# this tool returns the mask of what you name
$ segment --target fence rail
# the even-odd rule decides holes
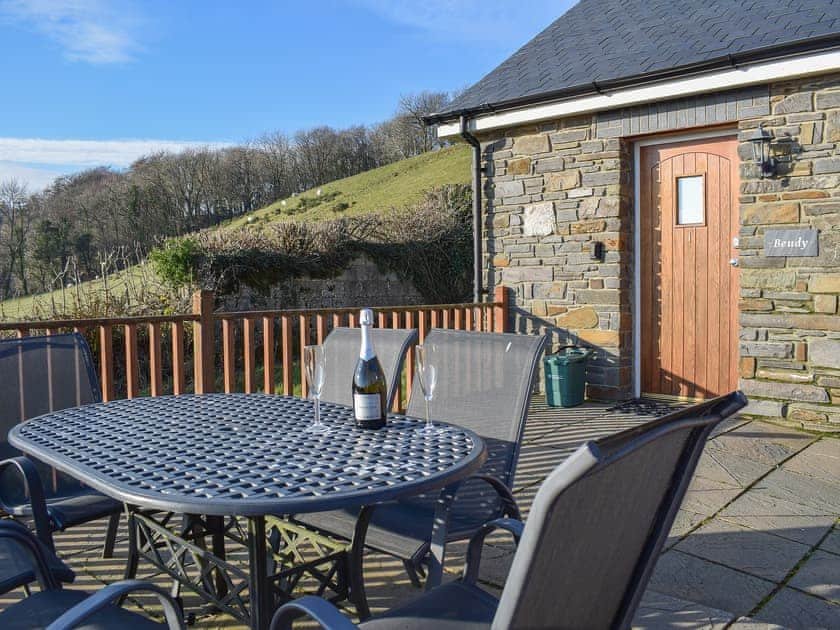
[[[86,336],[94,352],[105,400],[169,394],[225,392],[262,392],[306,395],[306,384],[301,371],[303,347],[311,343],[321,343],[332,328],[339,326],[357,327],[358,308],[261,310],[233,312],[214,312],[214,295],[206,290],[193,294],[193,313],[179,315],[14,322],[0,323],[0,334],[23,336],[77,331]],[[431,328],[503,332],[507,330],[509,299],[505,287],[496,287],[492,302],[385,307],[374,308],[379,328],[417,328],[421,343]],[[395,408],[403,408],[409,395],[413,374],[413,348],[408,358],[395,401]]]

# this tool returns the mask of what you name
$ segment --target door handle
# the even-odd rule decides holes
[[[739,262],[738,258],[731,258],[729,262],[730,265],[734,267],[738,267],[739,266]]]

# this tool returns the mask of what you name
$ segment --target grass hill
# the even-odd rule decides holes
[[[463,144],[397,162],[347,178],[331,182],[296,196],[276,202],[266,207],[227,223],[223,227],[241,227],[250,223],[294,220],[299,221],[317,221],[384,211],[394,208],[403,208],[421,199],[423,191],[444,185],[469,182],[471,158],[469,148]]]
[[[248,225],[260,227],[273,222],[286,221],[317,222],[347,216],[355,216],[404,208],[420,200],[426,190],[448,184],[466,183],[470,181],[471,154],[468,146],[458,145],[404,160],[350,177],[325,184],[320,187],[272,204],[249,214],[224,223],[211,229],[235,229]],[[52,311],[52,304],[61,305],[78,297],[79,293],[101,293],[106,289],[102,280],[92,280],[67,289],[0,302],[0,320],[9,321],[25,320]],[[115,293],[134,289],[131,285],[142,284],[142,275],[139,269],[132,268],[110,276],[108,290]]]

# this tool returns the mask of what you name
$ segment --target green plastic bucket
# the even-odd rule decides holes
[[[583,403],[585,392],[585,379],[586,363],[594,350],[573,346],[566,346],[559,349],[556,354],[547,355],[543,360],[546,398],[547,404],[552,407],[573,407]]]

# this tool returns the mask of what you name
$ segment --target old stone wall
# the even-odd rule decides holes
[[[742,120],[739,125],[741,143],[741,240],[740,363],[741,387],[753,402],[749,409],[754,414],[780,419],[809,428],[840,430],[840,316],[837,309],[840,290],[840,75],[770,85],[770,112],[764,116]],[[777,137],[789,134],[795,142],[792,164],[780,166],[779,177],[761,179],[755,166],[749,162],[751,148],[748,142],[760,122]],[[764,231],[781,228],[811,228],[819,230],[819,255],[815,257],[764,257]]]
[[[582,342],[599,348],[586,376],[590,397],[615,398],[630,396],[632,359],[631,288],[632,267],[631,148],[619,138],[597,139],[595,116],[584,116],[547,124],[504,131],[481,139],[487,177],[486,184],[485,265],[489,287],[501,284],[514,289],[514,330],[528,332],[535,330],[551,334],[553,348]],[[597,241],[605,248],[600,258],[593,257],[592,246]]]
[[[265,290],[257,290],[243,285],[237,294],[227,296],[221,303],[222,310],[233,311],[259,309],[329,308],[375,306],[391,306],[421,304],[426,303],[420,293],[411,283],[402,281],[394,272],[382,272],[366,255],[356,259],[338,276],[331,278],[318,278],[302,277],[281,282]]]

